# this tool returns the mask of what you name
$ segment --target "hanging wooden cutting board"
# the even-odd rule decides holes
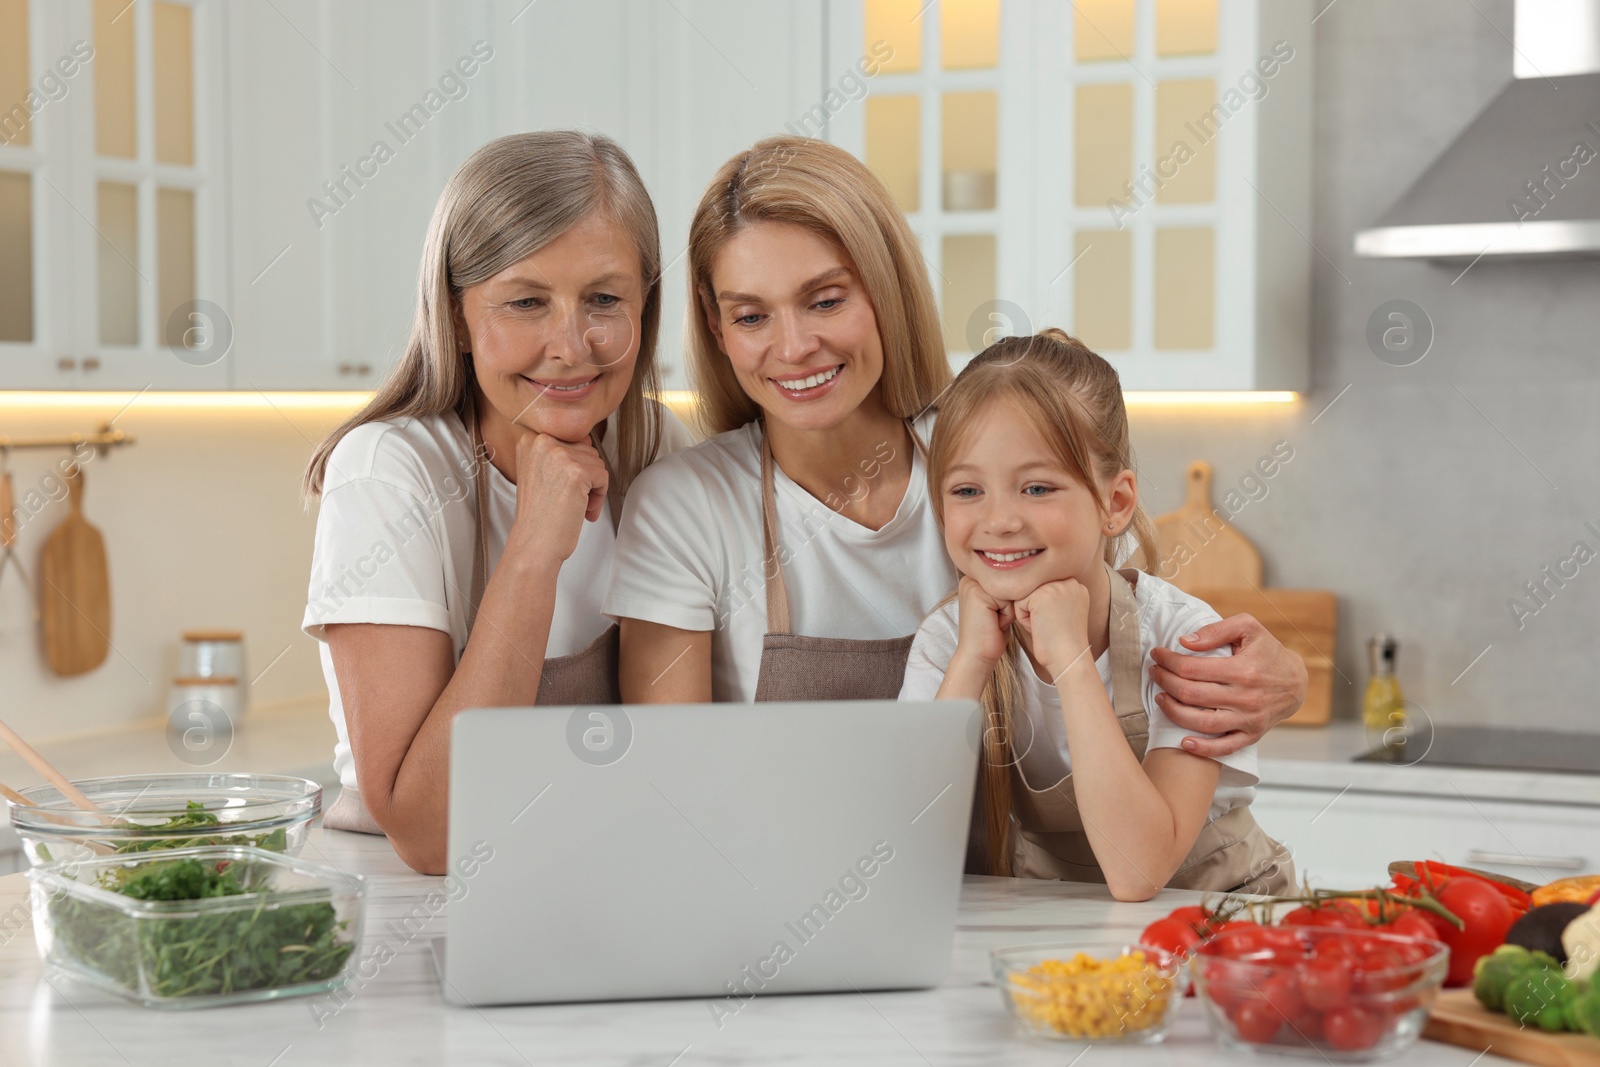
[[[1263,576],[1261,557],[1253,544],[1214,511],[1211,499],[1212,468],[1208,462],[1198,460],[1190,464],[1186,477],[1186,499],[1181,507],[1154,519],[1160,541],[1161,560],[1152,572],[1187,592],[1199,587],[1261,587]]]
[[[107,659],[111,624],[109,578],[103,536],[82,514],[83,472],[74,464],[65,475],[69,493],[70,514],[48,537],[41,554],[39,587],[42,635],[46,660],[57,675],[72,676],[90,671]]]
[[[1547,1032],[1534,1028],[1523,1028],[1503,1014],[1490,1012],[1477,1002],[1469,990],[1443,990],[1433,1005],[1423,1034],[1425,1038],[1478,1051],[1491,1051],[1496,1055],[1546,1067],[1600,1067],[1600,1039],[1587,1035]]]

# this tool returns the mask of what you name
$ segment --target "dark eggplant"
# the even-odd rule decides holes
[[[1532,908],[1512,925],[1507,934],[1505,943],[1547,953],[1563,965],[1567,962],[1567,954],[1562,942],[1562,934],[1568,924],[1589,911],[1587,904],[1568,902],[1558,902]]]

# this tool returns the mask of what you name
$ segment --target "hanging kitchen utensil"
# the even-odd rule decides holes
[[[103,536],[82,514],[83,474],[75,463],[65,473],[71,509],[66,519],[49,535],[41,555],[39,592],[42,617],[41,627],[46,659],[53,672],[63,676],[80,675],[100,665],[108,655],[111,623],[109,578]]]
[[[15,568],[33,607],[34,622],[39,621],[39,612],[29,577],[20,557],[15,554],[15,544],[17,533],[13,482],[9,466],[10,447],[0,448],[0,578],[3,578],[5,569],[8,564]]]
[[[67,798],[82,811],[100,811],[99,807],[92,801],[68,778],[52,765],[6,723],[0,720],[0,738],[37,772],[58,789]]]
[[[1259,587],[1262,583],[1262,560],[1252,543],[1225,521],[1220,512],[1214,509],[1211,500],[1212,469],[1209,463],[1198,460],[1190,464],[1186,478],[1187,494],[1183,506],[1155,519],[1160,545],[1160,559],[1152,572],[1187,592],[1198,587]]]

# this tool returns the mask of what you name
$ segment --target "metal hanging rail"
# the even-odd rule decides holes
[[[0,435],[0,451],[31,449],[51,449],[60,448],[75,449],[81,445],[89,445],[98,452],[133,444],[137,440],[134,436],[118,429],[113,429],[110,423],[105,423],[94,433],[80,433],[51,437],[17,438]]]

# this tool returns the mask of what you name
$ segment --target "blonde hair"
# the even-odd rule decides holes
[[[914,417],[930,406],[951,380],[933,290],[916,240],[885,186],[864,164],[838,146],[809,138],[784,136],[765,139],[725,163],[711,180],[695,212],[690,229],[688,260],[691,290],[687,332],[688,363],[700,398],[699,418],[708,435],[738,428],[761,416],[761,408],[743,390],[708,323],[706,315],[718,313],[711,277],[716,257],[729,240],[750,224],[767,221],[799,225],[844,250],[871,301],[883,350],[882,394],[887,411],[900,418]]]
[[[1102,516],[1109,511],[1101,483],[1134,466],[1125,407],[1117,372],[1109,363],[1062,330],[1050,328],[1035,335],[1002,339],[973,358],[942,397],[929,451],[928,478],[936,517],[942,528],[944,499],[941,489],[944,477],[969,438],[979,416],[991,403],[1003,399],[1015,404],[1068,473],[1093,491]],[[1024,690],[1019,645],[1013,629],[1004,653],[982,694],[985,728],[977,801],[986,873],[1010,875],[1013,840],[1012,766],[1016,758],[1011,748],[1012,724]],[[1114,567],[1131,537],[1147,562],[1158,559],[1158,539],[1153,522],[1140,503],[1126,528],[1106,538],[1103,559]]]
[[[661,434],[659,409],[649,397],[660,390],[656,354],[661,302],[659,233],[652,201],[631,159],[613,139],[577,131],[556,130],[514,134],[485,143],[458,167],[439,197],[425,238],[414,318],[405,352],[367,405],[335,428],[316,449],[304,474],[303,491],[308,498],[321,492],[329,457],[341,438],[360,425],[388,419],[435,416],[454,411],[474,436],[478,416],[468,337],[458,336],[453,318],[462,293],[544,247],[581,221],[599,212],[620,226],[637,248],[645,291],[638,352],[633,377],[618,409],[616,478],[621,491],[657,456]],[[483,462],[478,462],[479,521],[483,521]]]

